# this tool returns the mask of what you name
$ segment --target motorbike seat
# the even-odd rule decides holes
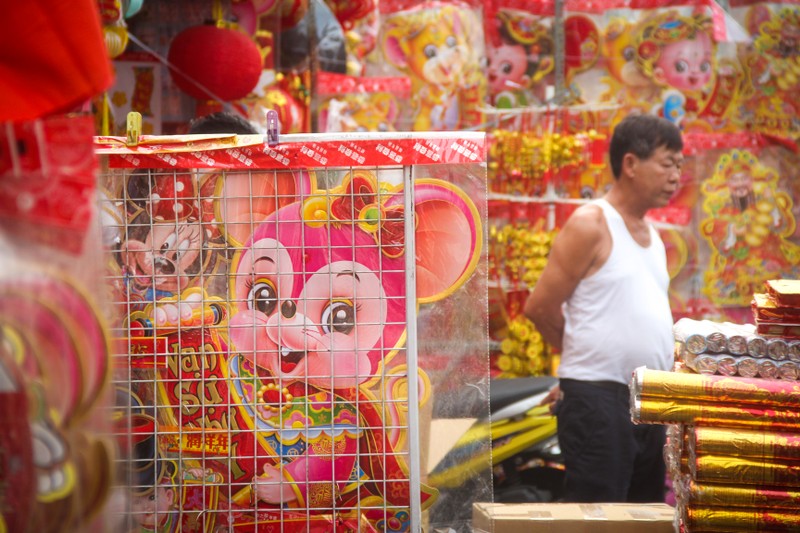
[[[558,383],[558,378],[551,376],[539,376],[535,377],[531,377],[507,379],[493,379],[490,383],[490,410],[493,414],[500,409],[516,402],[532,396],[546,392]]]

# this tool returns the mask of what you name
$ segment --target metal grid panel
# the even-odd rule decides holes
[[[417,386],[406,379],[409,368],[416,375],[414,343],[406,343],[408,323],[414,324],[416,297],[407,292],[412,271],[399,251],[413,243],[414,230],[403,213],[411,203],[402,193],[398,177],[411,182],[410,167],[329,169],[315,173],[285,170],[218,172],[206,169],[110,171],[105,177],[105,232],[114,250],[107,280],[117,307],[116,410],[122,454],[119,466],[126,528],[141,526],[185,531],[254,530],[303,531],[334,524],[355,529],[404,530],[418,522],[418,505],[432,494],[419,484],[418,457],[409,454],[409,443],[418,439],[409,397],[414,401]]]

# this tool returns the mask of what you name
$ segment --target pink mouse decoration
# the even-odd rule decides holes
[[[241,228],[258,211],[260,221],[232,263],[230,289],[235,304],[229,322],[231,353],[228,363],[232,400],[240,406],[236,424],[256,431],[238,433],[233,443],[240,458],[230,470],[239,473],[239,482],[252,481],[252,492],[245,491],[237,497],[241,504],[253,498],[266,507],[334,509],[342,513],[359,510],[380,530],[401,531],[408,530],[409,476],[400,445],[404,437],[404,429],[393,392],[397,381],[406,379],[404,363],[390,367],[390,361],[404,348],[406,331],[406,293],[404,224],[411,219],[404,212],[402,190],[382,185],[372,172],[356,171],[347,175],[339,187],[296,196],[290,204],[278,207],[273,197],[262,203],[255,197],[238,211],[225,198],[241,198],[254,186],[247,180],[232,180],[222,188],[225,228]],[[423,179],[415,183],[417,299],[424,304],[449,295],[472,275],[480,255],[482,231],[477,209],[463,191],[441,180]],[[423,486],[422,497],[424,508],[434,502],[436,491]]]

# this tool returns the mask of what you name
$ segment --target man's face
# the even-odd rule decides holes
[[[638,160],[638,164],[641,168],[635,172],[637,183],[641,190],[650,200],[653,208],[666,206],[677,191],[680,185],[681,169],[683,162],[683,155],[678,151],[674,151],[662,146],[656,149],[649,159]]]

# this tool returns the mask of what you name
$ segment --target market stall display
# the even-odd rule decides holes
[[[102,287],[94,282],[102,275],[102,250],[99,221],[93,205],[98,162],[92,151],[93,122],[90,117],[59,116],[16,123],[4,123],[0,131],[0,348],[0,410],[3,426],[0,438],[0,469],[4,481],[0,486],[0,531],[28,531],[103,530],[112,519],[106,508],[115,476],[113,458],[117,450],[109,414],[110,336],[107,326],[109,312]]]
[[[798,521],[797,500],[800,483],[800,437],[797,432],[800,415],[800,398],[797,394],[797,373],[777,370],[787,364],[797,365],[792,337],[763,335],[756,331],[756,326],[684,319],[675,324],[677,367],[671,372],[637,369],[630,384],[632,419],[638,423],[668,424],[668,442],[664,452],[677,501],[676,531],[795,531]],[[795,300],[797,280],[769,280],[764,283],[764,293],[754,295],[753,312],[757,323],[767,305],[773,311],[778,301],[786,304]]]
[[[487,368],[480,364],[485,343],[485,314],[469,312],[484,293],[484,223],[478,206],[485,188],[483,134],[366,134],[346,136],[282,136],[279,143],[267,144],[260,135],[140,138],[134,147],[117,137],[97,137],[97,148],[107,159],[110,170],[103,178],[110,232],[117,234],[107,277],[123,320],[114,329],[121,342],[114,382],[127,398],[120,410],[132,428],[135,420],[150,419],[142,433],[132,433],[140,445],[133,460],[149,466],[145,478],[131,470],[120,486],[130,489],[126,519],[130,525],[179,523],[183,531],[204,531],[218,527],[241,531],[301,531],[341,527],[385,531],[416,531],[423,511],[436,504],[437,487],[426,485],[420,459],[421,406],[447,410],[448,394],[468,382],[480,387]],[[155,514],[141,510],[140,500],[155,497]],[[425,314],[424,335],[417,335],[418,310]],[[462,333],[456,344],[449,336],[456,330]]]
[[[442,501],[416,454],[425,454],[426,417],[464,416],[456,394],[466,389],[486,399],[486,345],[492,378],[556,375],[559,358],[519,310],[547,261],[552,240],[577,206],[603,195],[612,178],[604,158],[609,131],[628,113],[657,113],[682,127],[686,150],[679,188],[666,208],[649,212],[666,246],[680,372],[640,375],[632,405],[640,422],[671,423],[669,451],[683,524],[689,531],[776,527],[798,522],[795,385],[800,379],[800,225],[800,106],[800,9],[796,0],[547,1],[513,0],[96,0],[97,14],[90,5],[33,7],[23,3],[7,11],[0,109],[13,120],[64,111],[94,111],[97,146],[113,165],[104,169],[100,202],[104,231],[93,228],[91,146],[84,141],[92,125],[70,116],[38,124],[3,124],[0,135],[0,405],[12,430],[0,435],[0,471],[22,464],[0,488],[0,530],[79,528],[186,530],[263,527],[407,530],[432,516],[452,518],[440,526],[468,528],[468,519]],[[260,136],[181,138],[192,118],[222,109],[238,114],[267,134],[277,112],[281,133],[335,133],[272,145]],[[477,498],[490,499],[489,437],[470,448],[481,467],[456,474],[478,479]],[[142,113],[141,138],[122,140],[129,110]],[[88,248],[102,242],[111,254],[107,272],[97,272],[100,251]],[[340,294],[369,276],[374,294]],[[377,132],[377,136],[338,137],[340,132]],[[6,246],[6,236],[31,241]],[[550,432],[554,418],[541,414]],[[95,285],[108,280],[108,295]],[[343,261],[361,265],[337,270]]]

